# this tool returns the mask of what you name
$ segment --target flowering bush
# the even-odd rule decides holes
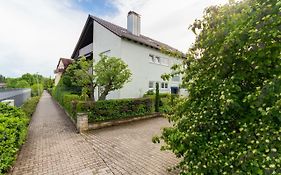
[[[169,118],[174,122],[172,127],[164,129],[161,137],[167,144],[162,148],[172,150],[182,160],[179,165],[182,174],[281,174],[281,168],[281,73],[281,34],[280,30],[281,22],[280,14],[281,2],[277,0],[246,0],[235,2],[222,6],[211,7],[205,10],[205,14],[203,20],[196,20],[191,28],[194,33],[199,33],[195,43],[188,53],[183,65],[173,66],[174,73],[183,73],[183,86],[189,90],[189,97],[178,104],[176,112]]]

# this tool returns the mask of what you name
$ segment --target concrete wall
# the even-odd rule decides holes
[[[31,89],[8,89],[4,90],[1,90],[0,93],[0,102],[6,100],[10,100],[10,99],[14,100],[14,102],[15,106],[20,107],[25,101],[31,97]]]

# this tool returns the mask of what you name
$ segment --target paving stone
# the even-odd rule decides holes
[[[77,133],[73,124],[65,114],[63,110],[55,103],[47,92],[44,92],[42,96],[29,126],[29,134],[26,142],[23,146],[16,162],[14,168],[10,174],[18,174],[22,175],[33,174],[71,174],[74,172],[82,172],[91,170],[91,172],[96,171],[98,167],[92,166],[98,163],[104,167],[107,167],[103,161],[92,147],[81,135]],[[89,160],[93,165],[88,164]],[[87,174],[93,174],[92,172]]]
[[[65,113],[56,103],[46,91],[42,96],[29,126],[29,134],[26,142],[22,148],[13,169],[10,173],[14,175],[42,174],[67,175],[71,174],[86,175],[164,175],[177,174],[177,172],[168,172],[167,169],[178,163],[178,159],[173,154],[169,152],[160,151],[160,144],[153,144],[151,140],[153,136],[160,133],[161,127],[170,126],[165,118],[156,118],[95,130],[82,134],[78,134],[73,124]]]
[[[148,174],[148,175],[153,174],[164,175],[177,174],[176,170],[171,172],[167,171],[167,169],[177,164],[179,160],[170,152],[160,151],[161,144],[152,144],[152,136],[160,134],[162,128],[169,125],[166,119],[162,118],[153,118],[155,119],[150,119],[106,128],[95,130],[82,134],[85,139],[92,144],[98,154],[102,157],[104,161],[109,167],[114,174],[135,174],[139,175]]]

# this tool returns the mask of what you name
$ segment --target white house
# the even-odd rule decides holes
[[[119,57],[127,64],[132,73],[132,81],[128,83],[121,89],[110,93],[107,97],[107,99],[129,98],[135,98],[142,97],[144,93],[155,88],[155,83],[159,81],[160,89],[160,93],[180,93],[179,86],[181,82],[181,77],[174,77],[168,82],[162,80],[161,75],[165,73],[169,73],[172,65],[182,62],[181,60],[164,54],[161,51],[162,48],[172,51],[180,52],[179,51],[165,44],[145,36],[141,35],[141,24],[140,15],[130,10],[127,17],[127,29],[121,27],[94,16],[89,15],[80,37],[72,55],[72,59],[76,59],[82,56],[89,58],[94,58],[96,63],[99,59],[99,54],[103,53],[109,56]],[[96,93],[98,94],[98,90],[97,88]]]
[[[68,65],[72,63],[73,60],[71,59],[64,58],[60,58],[55,71],[54,70],[55,76],[55,86],[57,85],[60,80],[62,75],[68,66]]]

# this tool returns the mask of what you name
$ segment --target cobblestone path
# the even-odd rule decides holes
[[[113,175],[122,174],[126,175],[137,174],[157,174],[161,175],[170,174],[175,174],[175,172],[168,172],[167,169],[177,163],[177,160],[173,154],[160,151],[160,145],[151,143],[152,136],[160,132],[160,128],[169,124],[164,118],[158,118],[136,122],[92,131],[82,134],[77,134],[74,126],[61,108],[56,104],[48,93],[44,92],[36,109],[29,127],[29,134],[26,142],[23,146],[18,157],[14,167],[10,174],[29,175],[50,175],[64,174],[67,175],[71,174],[88,175]]]

